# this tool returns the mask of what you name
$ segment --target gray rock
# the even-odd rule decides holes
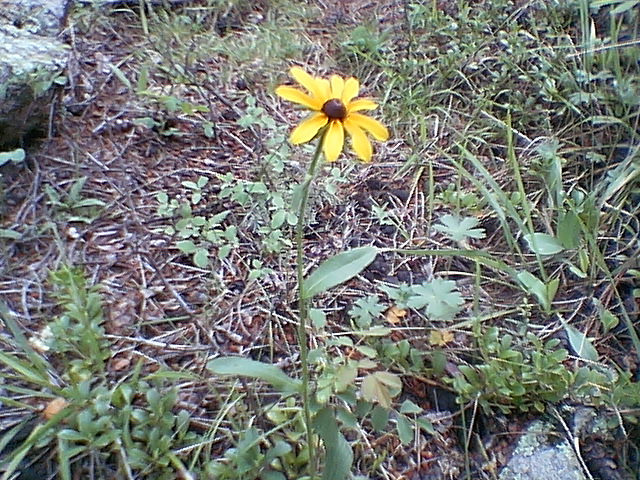
[[[63,27],[69,3],[69,0],[0,0],[0,25],[11,25],[27,32],[44,36],[57,36]]]
[[[511,459],[499,474],[499,480],[586,480],[577,457],[571,445],[562,436],[562,440],[557,444],[557,437],[548,435],[553,431],[552,427],[540,421],[536,421],[531,424],[524,435],[520,439]]]
[[[68,48],[56,38],[64,22],[64,18],[69,0],[0,0],[0,152],[20,145],[26,136],[46,132],[52,98],[55,86],[63,82],[64,78],[62,74],[67,64]]]

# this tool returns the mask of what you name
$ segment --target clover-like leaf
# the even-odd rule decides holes
[[[462,296],[457,289],[456,283],[454,281],[435,278],[434,280],[417,285],[412,287],[413,293],[406,303],[408,307],[417,309],[424,308],[428,317],[435,320],[451,320],[455,315],[461,311],[461,307],[464,302]]]
[[[392,399],[400,393],[402,389],[402,383],[400,377],[392,373],[383,371],[377,371],[365,376],[362,382],[361,391],[363,398],[367,401],[377,403],[386,409],[391,406]]]
[[[469,238],[480,239],[485,238],[485,230],[482,228],[475,228],[479,223],[478,219],[471,217],[459,217],[461,216],[447,214],[440,219],[441,223],[434,226],[436,230],[440,231],[456,242],[464,241]]]
[[[380,303],[380,298],[376,295],[369,295],[369,296],[356,300],[348,313],[360,328],[366,328],[370,326],[374,320],[383,313],[386,307]]]

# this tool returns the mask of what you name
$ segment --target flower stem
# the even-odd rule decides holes
[[[302,185],[296,230],[297,264],[297,278],[299,298],[298,302],[299,312],[298,339],[300,351],[300,359],[302,367],[302,399],[309,456],[309,477],[314,480],[317,468],[316,459],[316,451],[313,439],[312,425],[310,407],[308,350],[306,326],[308,317],[309,303],[305,295],[304,274],[304,254],[303,241],[306,212],[310,187],[315,175],[326,133],[322,132],[312,160],[305,175]]]

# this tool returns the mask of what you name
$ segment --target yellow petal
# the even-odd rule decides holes
[[[294,102],[304,106],[313,110],[321,110],[322,105],[319,101],[299,90],[295,88],[286,86],[279,86],[275,91],[276,94],[286,100]]]
[[[293,131],[290,136],[290,142],[295,145],[307,142],[313,138],[322,127],[326,125],[328,118],[324,113],[316,113],[299,124]]]
[[[322,96],[322,91],[318,85],[318,81],[306,72],[301,68],[297,67],[291,67],[290,72],[291,76],[300,84],[308,90],[316,99],[320,99]]]
[[[348,117],[348,119],[360,127],[372,134],[373,137],[380,141],[386,141],[389,137],[389,133],[387,129],[381,123],[374,119],[370,117],[361,114],[355,113],[351,113]]]
[[[331,88],[329,80],[321,78],[315,78],[320,91],[320,95],[318,98],[324,103],[332,98],[331,92]]]
[[[346,104],[349,112],[353,112],[363,110],[371,110],[376,109],[378,105],[374,102],[370,100],[366,99],[358,99]]]
[[[331,162],[336,161],[342,150],[344,143],[344,130],[342,124],[339,120],[332,120],[325,135],[323,149],[327,161]]]
[[[358,95],[359,91],[359,81],[353,77],[349,77],[345,82],[344,88],[342,94],[342,100],[345,105],[349,104],[349,102]]]
[[[344,80],[340,77],[336,75],[332,75],[331,80],[331,94],[332,98],[341,99],[343,92],[345,84]]]
[[[343,123],[344,127],[352,139],[352,145],[355,152],[360,159],[366,162],[371,161],[372,153],[372,147],[370,142],[363,130],[358,126],[349,118],[346,118]]]

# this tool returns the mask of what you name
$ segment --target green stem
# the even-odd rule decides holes
[[[314,178],[317,166],[321,155],[325,132],[322,131],[317,147],[302,184],[301,195],[296,229],[297,265],[297,278],[299,298],[299,312],[298,339],[300,351],[300,359],[302,367],[302,398],[307,440],[309,452],[309,474],[312,480],[316,477],[316,453],[313,438],[310,408],[308,350],[306,326],[308,317],[309,302],[305,295],[304,276],[304,256],[303,241],[304,229],[306,225],[305,220],[310,186]]]

